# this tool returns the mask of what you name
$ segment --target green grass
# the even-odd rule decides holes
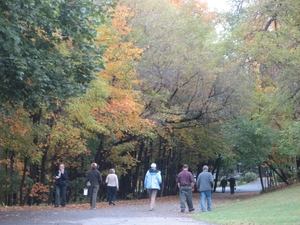
[[[220,205],[209,212],[200,213],[193,216],[194,218],[202,221],[225,225],[226,224],[235,225],[239,224],[248,225],[300,225],[300,185],[264,194],[254,197],[246,199],[236,200]]]

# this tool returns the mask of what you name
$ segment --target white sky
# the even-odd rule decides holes
[[[229,6],[227,2],[227,0],[206,0],[206,1],[208,4],[209,8],[214,9],[215,9],[220,12],[224,11],[229,10]]]

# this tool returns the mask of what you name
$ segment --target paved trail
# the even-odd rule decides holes
[[[114,206],[110,206],[106,203],[102,202],[96,205],[96,210],[90,210],[88,204],[74,205],[68,205],[64,208],[54,208],[51,206],[35,207],[12,207],[0,208],[0,225],[10,225],[14,224],[19,225],[29,225],[33,224],[42,225],[96,225],[100,224],[111,225],[181,225],[213,225],[208,223],[203,222],[192,219],[191,215],[195,213],[202,213],[200,210],[200,204],[199,193],[193,193],[193,202],[196,210],[193,212],[180,213],[179,200],[179,196],[174,196],[157,198],[157,206],[155,211],[149,211],[149,199],[130,201],[120,201]],[[253,188],[256,184],[249,184],[248,190],[246,187],[241,188],[237,186],[237,193],[231,195],[228,193],[218,193],[219,189],[217,187],[217,193],[213,193],[213,207],[234,199],[243,198],[258,193],[260,189]]]

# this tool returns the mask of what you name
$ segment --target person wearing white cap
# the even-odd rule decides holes
[[[160,171],[156,169],[156,164],[152,162],[151,167],[147,172],[145,176],[144,183],[144,189],[148,191],[150,199],[150,211],[153,211],[155,208],[155,202],[158,189],[159,191],[160,189],[160,185],[162,182],[161,172]]]

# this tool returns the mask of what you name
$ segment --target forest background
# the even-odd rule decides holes
[[[99,169],[105,178],[110,168],[115,168],[120,180],[119,198],[128,199],[143,196],[143,178],[151,163],[155,161],[163,176],[161,196],[177,194],[175,179],[183,164],[188,163],[195,177],[206,163],[216,176],[233,173],[240,164],[245,172],[256,168],[262,178],[264,170],[272,170],[281,181],[290,184],[299,180],[300,154],[299,92],[300,88],[300,54],[298,46],[300,42],[299,16],[300,4],[299,0],[230,0],[231,12],[217,13],[209,9],[203,0],[122,0],[118,1],[84,0],[3,0],[0,4],[0,103],[0,205],[53,204],[54,175],[60,163],[64,163],[69,175],[67,196],[69,203],[82,201],[83,182],[92,162],[99,164]],[[104,200],[107,194],[104,183],[100,189],[99,198]]]

